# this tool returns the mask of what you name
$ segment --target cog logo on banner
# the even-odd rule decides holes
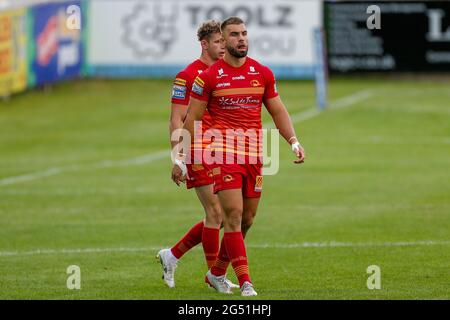
[[[159,58],[165,55],[176,40],[177,34],[175,26],[177,17],[177,9],[174,5],[169,13],[163,11],[161,5],[156,4],[151,7],[142,3],[135,6],[132,13],[124,17],[122,21],[122,25],[124,29],[122,40],[124,44],[132,49],[135,56],[139,58],[146,58],[148,57]]]

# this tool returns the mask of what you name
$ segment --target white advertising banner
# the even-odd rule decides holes
[[[186,0],[89,0],[88,21],[88,46],[87,59],[89,72],[93,75],[126,77],[131,76],[171,76],[200,55],[200,46],[195,35],[200,24],[208,19],[223,20],[231,16],[239,16],[246,22],[250,44],[249,55],[272,68],[278,77],[291,78],[312,78],[314,74],[314,56],[313,29],[321,26],[321,0],[267,0],[263,2],[254,0],[245,1],[239,0],[216,1]]]

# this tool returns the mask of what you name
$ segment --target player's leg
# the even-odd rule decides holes
[[[254,164],[256,165],[248,165],[244,166],[245,170],[242,181],[243,205],[243,209],[241,225],[241,229],[244,240],[247,233],[252,224],[257,211],[262,189],[262,178],[261,174],[262,170],[262,165]],[[218,256],[218,257],[212,269],[212,273],[215,275],[224,275],[229,264],[230,260],[229,260],[225,244],[223,237],[222,239]]]
[[[223,210],[223,222],[224,230],[223,241],[230,260],[233,262],[232,265],[240,284],[250,279],[249,278],[246,265],[246,257],[245,248],[241,231],[241,223],[243,207],[242,189],[227,189],[218,192],[218,197]],[[230,289],[225,283],[225,272],[221,272],[217,275],[213,274],[214,269],[210,269],[207,274],[207,277],[216,290],[222,293],[231,293]]]
[[[212,187],[213,179],[208,175],[208,171],[203,165],[187,165],[188,175],[186,182],[187,189],[195,188],[200,190],[197,194],[206,212],[206,220],[207,226],[220,228],[220,223],[218,220],[221,214],[217,207],[220,206],[218,199],[213,193]],[[174,275],[178,260],[188,251],[202,241],[204,231],[205,222],[203,219],[189,229],[189,231],[173,246],[169,249],[163,249],[158,252],[157,258],[161,263],[163,271],[163,281],[170,287],[175,287]],[[214,253],[214,260],[217,255],[218,249],[219,236],[217,231],[217,240],[212,240],[217,242],[217,249],[213,248],[209,250]],[[215,230],[208,232],[209,228],[206,234],[216,234]],[[215,239],[214,235],[206,237]]]
[[[222,190],[217,193],[221,205],[224,211],[223,221],[224,231],[225,233],[236,232],[241,232],[241,227],[243,208],[243,198],[241,189],[229,189],[225,190]]]
[[[252,225],[255,216],[258,208],[259,202],[261,196],[263,180],[262,171],[262,167],[260,164],[250,165],[250,164],[245,166],[246,170],[246,174],[243,183],[243,194],[244,200],[242,228],[243,233],[246,234]]]
[[[213,184],[197,187],[195,189],[198,197],[205,211],[205,221],[202,234],[202,244],[208,269],[213,265],[217,257],[219,249],[219,234],[222,221],[222,209],[218,197],[213,192]]]
[[[248,231],[253,223],[254,218],[256,214],[259,202],[259,198],[244,198],[243,203],[243,212],[241,224],[241,230],[244,241]],[[218,276],[225,275],[230,262],[226,249],[224,238],[222,238],[219,253],[217,259],[211,269],[212,274]]]
[[[223,190],[218,192],[219,199],[224,211],[224,233],[223,240],[227,253],[239,282],[241,289],[245,287],[249,284],[251,285],[251,281],[248,268],[248,262],[244,240],[241,228],[243,211],[244,205],[244,201],[242,193],[242,189],[231,189],[229,190]]]
[[[217,210],[216,208],[218,204],[220,206],[218,199],[215,201],[217,205],[213,203],[214,201],[209,198],[207,193],[210,188],[210,195],[215,196],[212,192],[212,185],[208,186],[200,187],[195,187],[198,196],[205,210],[206,214],[206,221],[203,219],[190,228],[188,232],[173,246],[170,249],[171,257],[169,253],[171,261],[176,263],[186,252],[197,245],[202,242],[203,234],[205,225],[205,221],[208,226],[215,226],[214,219],[218,219],[216,214]],[[220,219],[220,211],[218,214]],[[196,189],[202,189],[199,191]],[[219,225],[220,228],[220,222]]]
[[[257,294],[253,287],[250,277],[248,266],[248,262],[244,240],[242,225],[242,218],[244,207],[248,212],[249,216],[254,217],[259,201],[259,197],[253,198],[243,198],[242,189],[237,190],[225,190],[219,193],[219,197],[225,213],[224,216],[224,245],[225,243],[227,253],[239,282],[242,296],[256,296]],[[240,205],[232,205],[237,202]],[[244,185],[244,196],[245,194],[245,187]]]
[[[197,195],[204,208],[206,215],[205,220],[205,224],[203,229],[202,244],[208,269],[210,269],[215,263],[217,259],[219,251],[220,235],[220,229],[222,226],[223,211],[218,198],[216,194],[213,193],[213,184],[196,188]],[[226,284],[231,288],[239,288],[239,286],[233,283],[228,279],[226,277],[226,269],[224,273]],[[205,281],[210,287],[211,285],[207,277],[205,275]]]
[[[201,220],[189,229],[189,230],[175,245],[168,249],[163,249],[158,252],[157,256],[157,260],[161,263],[163,271],[163,279],[167,286],[171,288],[175,287],[175,281],[174,276],[177,265],[178,260],[190,249],[198,244],[202,241],[202,237],[204,226],[204,220]]]
[[[242,222],[242,226],[241,226],[244,239],[248,231],[252,225],[257,212],[257,210],[259,203],[260,198],[244,198],[244,202]]]
[[[260,197],[252,197],[248,198],[244,197],[244,204],[243,215],[245,219],[243,217],[242,228],[242,232],[244,239],[253,223],[253,220],[256,215],[257,210],[259,203]],[[253,287],[252,282],[245,282],[241,287],[241,296],[256,296],[257,294]]]
[[[256,214],[262,189],[262,177],[261,173],[262,167],[261,165],[248,165],[240,167],[245,169],[244,173],[242,176],[241,193],[242,199],[241,234],[242,242],[245,251],[245,245],[243,241],[247,232],[251,226],[254,218]],[[229,250],[229,246],[224,233],[218,258],[212,270],[216,274],[222,274],[227,267],[229,262],[226,260],[229,258],[236,272],[235,264],[233,262],[233,255]],[[236,274],[238,277],[241,289],[242,296],[253,296],[257,295],[250,280],[248,269],[248,263],[246,260],[246,267],[240,267],[240,271],[244,270],[248,273],[248,278],[243,275],[240,279],[237,271]],[[224,205],[219,191],[219,198],[223,207]]]

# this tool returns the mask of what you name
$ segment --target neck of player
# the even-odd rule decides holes
[[[213,59],[207,52],[203,51],[199,59],[201,61],[207,65],[208,66],[212,65],[216,60]]]
[[[233,67],[238,68],[242,66],[245,62],[246,61],[246,57],[238,58],[234,56],[233,56],[227,51],[226,51],[223,60]]]

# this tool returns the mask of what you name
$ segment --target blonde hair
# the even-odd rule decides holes
[[[221,33],[220,24],[221,23],[214,20],[210,20],[205,22],[199,27],[199,28],[197,32],[198,41],[205,40],[203,39],[209,40],[213,34],[217,33]]]

